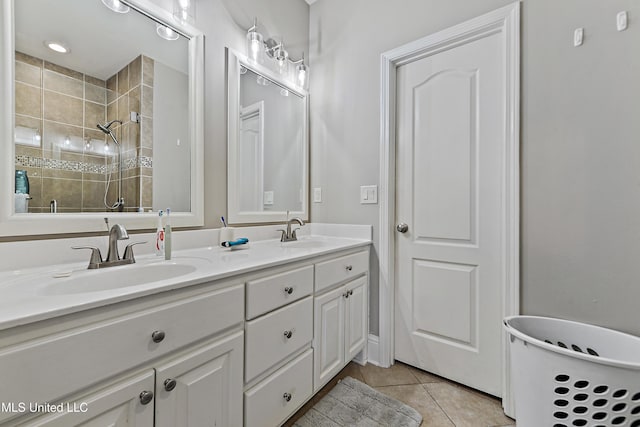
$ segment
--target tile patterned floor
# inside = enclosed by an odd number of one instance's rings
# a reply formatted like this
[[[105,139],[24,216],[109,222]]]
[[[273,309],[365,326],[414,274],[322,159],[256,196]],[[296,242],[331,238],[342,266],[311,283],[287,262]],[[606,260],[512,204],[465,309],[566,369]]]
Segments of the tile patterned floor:
[[[284,425],[289,427],[327,393],[342,378],[350,376],[365,383],[383,393],[404,402],[419,411],[423,417],[422,427],[515,427],[515,421],[505,416],[502,410],[500,400],[464,386],[398,362],[390,368],[386,369],[371,365],[361,366],[352,362],[321,390]]]

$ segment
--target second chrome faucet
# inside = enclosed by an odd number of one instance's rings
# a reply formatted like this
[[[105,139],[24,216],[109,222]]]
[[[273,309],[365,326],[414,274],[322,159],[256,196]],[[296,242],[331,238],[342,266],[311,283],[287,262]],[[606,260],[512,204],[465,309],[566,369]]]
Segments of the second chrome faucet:
[[[283,242],[296,241],[297,237],[296,232],[299,228],[293,230],[291,229],[292,223],[297,222],[301,226],[305,225],[304,221],[300,217],[296,217],[289,219],[289,211],[287,211],[287,217],[286,226],[287,226],[286,230],[282,229],[277,230],[282,232],[280,241]]]

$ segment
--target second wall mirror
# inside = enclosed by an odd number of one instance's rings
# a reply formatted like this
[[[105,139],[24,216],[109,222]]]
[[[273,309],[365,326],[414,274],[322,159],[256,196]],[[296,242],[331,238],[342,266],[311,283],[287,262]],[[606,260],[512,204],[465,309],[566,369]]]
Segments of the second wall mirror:
[[[308,135],[308,94],[304,89],[291,85],[267,68],[250,62],[242,55],[228,48],[227,53],[228,79],[228,222],[236,224],[277,222],[285,220],[287,210],[293,215],[308,221],[308,154],[309,150]]]

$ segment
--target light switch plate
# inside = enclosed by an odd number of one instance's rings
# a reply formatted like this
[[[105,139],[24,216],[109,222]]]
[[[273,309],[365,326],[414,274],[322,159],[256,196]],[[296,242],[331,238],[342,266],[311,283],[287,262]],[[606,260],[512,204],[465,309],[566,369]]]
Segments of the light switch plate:
[[[574,38],[573,42],[575,47],[581,46],[583,44],[584,34],[584,29],[582,28],[576,28],[574,32]]]
[[[360,204],[377,204],[378,200],[377,199],[377,185],[370,185],[366,186],[360,186]]]
[[[274,191],[265,191],[264,193],[263,200],[263,204],[266,205],[273,205],[274,203]]]
[[[623,31],[627,29],[628,23],[628,15],[626,11],[622,11],[617,14],[616,19],[617,30],[619,31]]]
[[[317,188],[313,188],[313,202],[316,203],[321,203],[322,201],[322,191],[321,187],[315,187]]]

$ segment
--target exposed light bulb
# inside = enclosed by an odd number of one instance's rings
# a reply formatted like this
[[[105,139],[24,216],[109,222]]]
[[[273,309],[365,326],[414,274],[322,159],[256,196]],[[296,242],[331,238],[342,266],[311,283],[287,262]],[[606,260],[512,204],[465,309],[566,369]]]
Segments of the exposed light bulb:
[[[64,140],[64,144],[65,146],[69,146],[71,144],[70,137],[68,136],[66,136]]]

